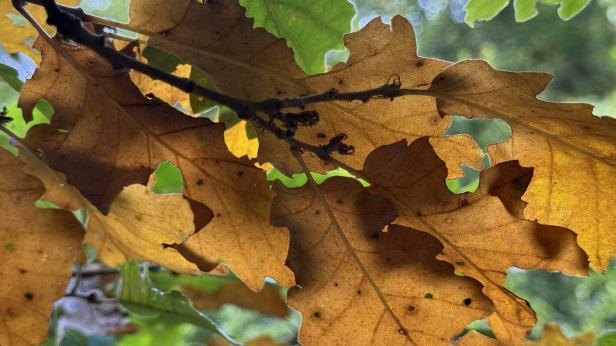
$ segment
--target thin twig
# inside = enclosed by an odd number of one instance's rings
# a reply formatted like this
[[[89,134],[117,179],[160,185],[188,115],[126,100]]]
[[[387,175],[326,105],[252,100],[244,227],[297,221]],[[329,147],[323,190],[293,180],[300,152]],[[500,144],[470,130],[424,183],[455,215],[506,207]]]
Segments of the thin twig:
[[[290,98],[277,99],[273,98],[257,102],[233,97],[216,91],[204,88],[187,78],[179,77],[156,68],[117,51],[106,43],[108,35],[94,34],[84,28],[83,21],[94,20],[80,9],[57,5],[54,0],[25,0],[25,2],[45,7],[48,15],[47,23],[56,26],[60,35],[64,38],[86,46],[107,60],[115,68],[119,69],[123,68],[130,69],[143,73],[153,79],[162,81],[187,93],[193,93],[230,108],[241,118],[253,122],[257,126],[274,134],[277,138],[285,140],[293,147],[299,147],[325,160],[334,152],[345,155],[353,154],[354,148],[341,142],[347,137],[343,134],[338,134],[331,139],[329,145],[319,146],[305,143],[294,138],[298,126],[313,126],[319,121],[318,112],[304,110],[304,106],[315,103],[338,101],[358,101],[367,102],[374,98],[394,98],[406,95],[416,95],[426,93],[420,90],[402,89],[399,75],[393,75],[383,86],[363,91],[341,93],[334,89],[319,94]],[[34,20],[23,8],[23,0],[13,0],[14,7],[35,26]],[[299,113],[283,113],[282,109],[301,108]],[[58,49],[62,55],[70,61],[73,60],[55,43],[54,48]],[[282,122],[282,126],[276,125],[275,120]],[[265,114],[268,119],[261,118],[259,114]]]

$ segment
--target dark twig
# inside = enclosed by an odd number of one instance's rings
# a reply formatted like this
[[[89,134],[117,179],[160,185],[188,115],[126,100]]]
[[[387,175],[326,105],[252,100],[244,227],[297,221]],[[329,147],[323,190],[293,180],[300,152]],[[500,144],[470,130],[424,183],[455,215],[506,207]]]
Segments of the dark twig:
[[[86,46],[104,58],[116,69],[131,69],[142,73],[153,79],[162,81],[187,93],[193,93],[230,108],[241,118],[252,122],[290,144],[294,148],[310,151],[323,160],[334,161],[330,154],[335,153],[346,155],[354,153],[353,146],[343,143],[347,136],[343,134],[338,134],[332,138],[328,144],[317,146],[297,140],[294,136],[299,126],[315,126],[319,120],[319,115],[316,111],[304,109],[306,105],[323,102],[342,101],[358,101],[367,102],[374,98],[384,98],[393,99],[405,95],[422,95],[426,93],[420,90],[402,89],[399,75],[392,75],[385,85],[376,88],[363,91],[340,93],[335,88],[323,93],[292,98],[270,99],[256,102],[237,98],[199,86],[194,81],[167,73],[115,50],[108,42],[108,35],[92,33],[84,27],[83,22],[93,19],[80,9],[59,5],[53,0],[12,0],[15,8],[34,25],[38,23],[22,8],[26,2],[45,7],[48,16],[47,23],[56,27],[60,36],[64,39]],[[282,112],[289,108],[300,108],[298,112]],[[63,56],[69,58],[65,52],[61,52]],[[62,49],[55,44],[56,49]],[[266,115],[266,120],[260,114]]]

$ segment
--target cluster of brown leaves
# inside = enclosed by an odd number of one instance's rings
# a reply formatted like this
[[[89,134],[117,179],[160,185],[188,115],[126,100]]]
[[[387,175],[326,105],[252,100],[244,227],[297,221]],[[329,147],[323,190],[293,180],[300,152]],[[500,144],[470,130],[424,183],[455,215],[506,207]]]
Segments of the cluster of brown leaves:
[[[391,27],[375,19],[362,30],[344,37],[351,58],[324,75],[307,76],[298,68],[286,43],[253,26],[235,0],[223,0],[201,5],[191,0],[132,0],[130,29],[149,37],[149,43],[205,71],[216,89],[229,95],[253,100],[315,93],[334,87],[341,91],[361,90],[381,86],[393,72],[400,75],[404,88],[422,90],[423,95],[361,103],[327,102],[312,107],[322,116],[318,125],[297,132],[298,139],[322,145],[337,133],[345,132],[356,149],[355,155],[337,157],[370,183],[368,189],[352,178],[332,178],[321,184],[289,189],[276,182],[272,189],[256,162],[268,162],[288,172],[302,171],[287,145],[267,132],[260,132],[257,161],[232,156],[225,144],[224,125],[185,115],[157,99],[145,98],[126,71],[116,71],[104,60],[83,47],[65,47],[69,60],[43,40],[36,41],[43,58],[40,66],[21,92],[20,105],[27,114],[41,97],[51,102],[56,111],[50,125],[33,127],[26,139],[27,145],[42,152],[41,158],[22,150],[19,159],[2,152],[0,204],[5,212],[0,234],[3,243],[15,243],[0,285],[0,340],[10,345],[37,344],[44,334],[51,302],[64,288],[74,250],[80,242],[79,224],[60,210],[37,210],[31,203],[40,196],[67,211],[84,208],[90,216],[84,241],[93,245],[102,259],[113,266],[127,259],[151,261],[178,272],[223,271],[230,267],[251,290],[260,290],[267,276],[290,289],[288,303],[304,315],[299,339],[305,344],[399,345],[494,344],[493,340],[471,333],[459,340],[452,339],[471,321],[487,318],[501,345],[522,345],[536,318],[526,302],[504,288],[505,270],[511,266],[585,275],[589,265],[601,271],[616,252],[616,215],[608,208],[616,203],[616,120],[593,116],[589,105],[550,103],[536,99],[551,78],[546,74],[498,72],[482,61],[464,61],[456,64],[417,56],[412,26],[403,18],[394,18]],[[482,173],[478,192],[454,195],[445,186],[445,178],[459,175],[461,162],[479,168],[482,152],[468,136],[441,137],[453,114],[504,119],[512,126],[512,140],[489,148],[494,166]],[[183,195],[155,196],[147,183],[159,162],[166,160],[180,168],[185,182]],[[317,158],[304,155],[311,170],[321,171],[326,168]],[[62,272],[55,281],[39,272],[54,273]]]

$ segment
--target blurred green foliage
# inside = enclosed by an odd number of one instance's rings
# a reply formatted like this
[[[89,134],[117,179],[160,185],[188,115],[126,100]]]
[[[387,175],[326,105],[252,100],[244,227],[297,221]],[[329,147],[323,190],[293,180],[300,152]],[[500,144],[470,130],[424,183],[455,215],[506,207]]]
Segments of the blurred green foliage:
[[[568,20],[574,17],[578,14],[589,4],[591,0],[513,0],[513,7],[515,11],[515,19],[519,22],[523,22],[533,18],[540,12],[537,9],[537,4],[552,5],[559,5],[557,13],[562,20]],[[469,0],[465,6],[466,13],[465,21],[469,26],[473,27],[476,20],[481,20],[488,21],[492,19],[497,15],[509,4],[510,0]]]
[[[511,269],[507,276],[507,287],[523,298],[529,301],[532,307],[537,312],[538,324],[533,333],[535,337],[546,322],[556,322],[560,324],[564,334],[575,335],[590,331],[601,334],[616,333],[616,259],[614,259],[607,270],[603,274],[592,271],[588,277],[571,277],[556,273],[550,273],[542,270],[522,271],[518,269]],[[607,336],[604,340],[609,340]]]

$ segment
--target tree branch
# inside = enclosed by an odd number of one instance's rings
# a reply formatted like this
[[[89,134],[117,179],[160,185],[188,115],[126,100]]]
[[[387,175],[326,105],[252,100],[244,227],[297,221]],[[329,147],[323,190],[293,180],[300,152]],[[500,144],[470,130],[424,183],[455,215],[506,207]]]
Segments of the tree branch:
[[[369,90],[341,93],[334,89],[321,93],[312,95],[279,99],[275,98],[259,101],[253,101],[237,98],[199,86],[194,81],[165,72],[117,51],[109,44],[107,36],[90,32],[84,27],[83,22],[92,20],[83,10],[56,4],[55,0],[12,0],[14,7],[35,26],[39,24],[22,8],[26,2],[44,7],[48,15],[47,23],[56,27],[61,37],[85,46],[92,50],[109,62],[116,69],[131,69],[175,87],[187,93],[193,93],[230,108],[241,118],[249,121],[273,134],[278,138],[286,141],[293,148],[309,151],[325,161],[336,162],[330,155],[335,152],[342,155],[354,154],[353,146],[343,143],[347,136],[343,133],[335,135],[327,145],[313,145],[293,138],[299,126],[312,126],[318,124],[319,116],[316,111],[305,110],[305,106],[316,103],[339,101],[356,101],[367,102],[374,98],[383,98],[392,99],[407,95],[427,95],[425,91],[401,88],[402,84],[399,75],[393,74],[384,85]],[[300,111],[285,113],[281,111],[294,107]],[[266,120],[260,114],[266,115]]]

